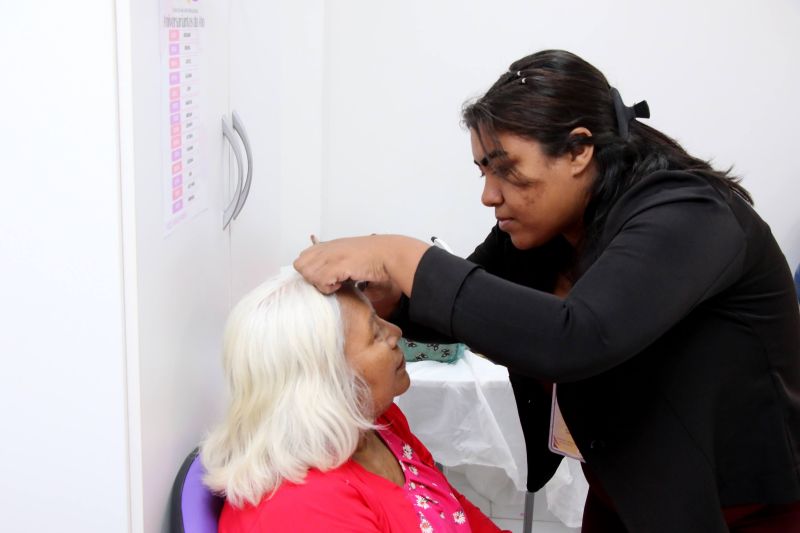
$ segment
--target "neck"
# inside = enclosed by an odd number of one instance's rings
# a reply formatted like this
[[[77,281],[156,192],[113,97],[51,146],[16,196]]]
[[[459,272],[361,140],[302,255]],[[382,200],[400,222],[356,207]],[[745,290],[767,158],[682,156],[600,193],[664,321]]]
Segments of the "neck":
[[[356,449],[353,455],[354,459],[360,456],[368,455],[371,451],[375,449],[375,446],[380,444],[379,439],[374,430],[370,430],[363,433],[360,438]]]
[[[402,487],[404,483],[404,476],[397,460],[389,449],[382,442],[373,429],[365,433],[352,457],[352,459],[368,471],[392,482]]]

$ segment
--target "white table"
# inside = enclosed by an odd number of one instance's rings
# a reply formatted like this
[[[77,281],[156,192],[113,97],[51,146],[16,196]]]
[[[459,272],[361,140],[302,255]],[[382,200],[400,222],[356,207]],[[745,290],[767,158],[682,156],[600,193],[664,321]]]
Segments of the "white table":
[[[474,488],[482,495],[495,502],[519,500],[526,490],[527,467],[524,440],[507,369],[467,351],[463,357],[451,364],[428,361],[408,363],[407,367],[412,384],[408,392],[395,399],[408,418],[411,429],[429,449],[438,462],[447,467],[470,465],[493,467],[499,474],[491,482]],[[587,487],[577,461],[564,460],[555,476],[545,487],[549,510],[560,520],[572,528],[579,524]]]

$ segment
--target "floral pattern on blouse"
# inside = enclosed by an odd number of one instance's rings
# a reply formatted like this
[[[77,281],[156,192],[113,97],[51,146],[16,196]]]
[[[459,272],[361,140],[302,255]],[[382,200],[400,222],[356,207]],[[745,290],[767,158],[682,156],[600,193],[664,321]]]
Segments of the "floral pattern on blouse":
[[[431,526],[430,522],[426,519],[424,515],[420,514],[420,529],[422,533],[434,533],[433,527]]]
[[[428,509],[430,506],[427,499],[423,496],[419,494],[415,496],[416,500],[416,505],[421,508],[424,509]]]
[[[402,449],[403,451],[403,455],[404,459],[409,460],[413,458],[413,451],[410,445],[406,444],[404,444]]]
[[[467,533],[471,530],[464,511],[442,473],[436,468],[426,464],[417,456],[412,447],[391,431],[378,429],[379,434],[398,461],[404,473],[405,481],[403,488],[407,498],[420,517],[419,527],[422,533]]]

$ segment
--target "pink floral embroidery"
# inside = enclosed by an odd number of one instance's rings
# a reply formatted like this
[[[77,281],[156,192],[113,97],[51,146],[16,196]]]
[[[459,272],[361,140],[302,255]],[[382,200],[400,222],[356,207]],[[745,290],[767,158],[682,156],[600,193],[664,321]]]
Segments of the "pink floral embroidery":
[[[428,520],[423,516],[421,516],[420,527],[421,532],[424,533],[433,533],[433,528]]]
[[[412,459],[413,455],[413,451],[410,445],[406,444],[404,444],[403,449],[403,454],[404,458],[408,460]]]
[[[416,498],[416,505],[421,508],[424,509],[428,509],[430,506],[427,499],[423,496],[421,495],[417,495]]]
[[[447,481],[436,467],[422,460],[419,452],[389,430],[381,430],[380,433],[390,450],[407,473],[404,488],[406,497],[419,516],[420,532],[425,533],[454,533],[458,531],[467,531],[469,527],[466,515]],[[452,499],[448,498],[448,493]]]

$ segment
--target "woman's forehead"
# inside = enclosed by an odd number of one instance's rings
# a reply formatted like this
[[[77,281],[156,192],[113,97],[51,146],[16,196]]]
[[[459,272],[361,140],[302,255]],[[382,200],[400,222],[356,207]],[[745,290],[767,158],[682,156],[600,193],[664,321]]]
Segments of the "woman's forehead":
[[[497,142],[487,137],[486,133],[475,129],[470,129],[471,146],[475,164],[482,164],[484,159],[488,159],[488,154],[503,149]]]
[[[361,317],[368,318],[372,313],[372,307],[365,295],[359,290],[350,285],[341,288],[336,294],[341,307],[343,316],[346,321],[352,320]]]

